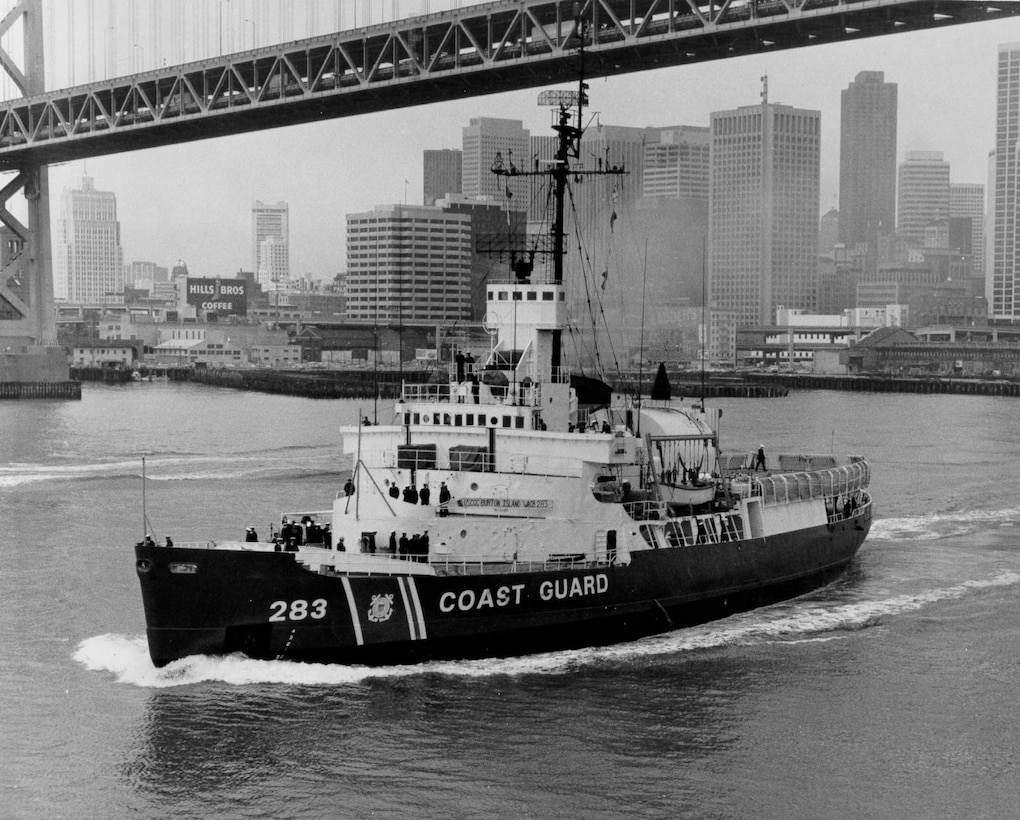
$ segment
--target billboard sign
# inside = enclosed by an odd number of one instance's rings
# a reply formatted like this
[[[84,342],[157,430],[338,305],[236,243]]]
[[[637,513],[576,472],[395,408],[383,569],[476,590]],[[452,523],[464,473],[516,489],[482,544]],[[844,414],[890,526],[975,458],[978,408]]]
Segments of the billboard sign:
[[[189,278],[187,281],[186,302],[201,311],[226,315],[246,315],[247,309],[246,291],[247,283],[242,279]]]

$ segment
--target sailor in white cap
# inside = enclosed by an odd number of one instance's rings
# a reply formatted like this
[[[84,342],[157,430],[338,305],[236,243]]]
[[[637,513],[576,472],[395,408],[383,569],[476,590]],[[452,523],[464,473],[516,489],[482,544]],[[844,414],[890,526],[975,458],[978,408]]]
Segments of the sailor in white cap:
[[[764,471],[767,471],[765,453],[763,444],[760,444],[757,453],[756,459],[753,468],[756,472],[759,468]]]

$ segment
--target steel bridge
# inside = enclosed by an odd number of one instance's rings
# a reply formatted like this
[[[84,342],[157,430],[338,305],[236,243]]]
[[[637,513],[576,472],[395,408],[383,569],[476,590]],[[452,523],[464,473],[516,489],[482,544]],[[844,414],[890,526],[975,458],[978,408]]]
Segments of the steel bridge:
[[[0,169],[19,169],[26,164],[53,163],[181,142],[566,81],[577,78],[577,27],[573,0],[500,0],[490,3],[301,40],[36,95],[0,104]],[[587,24],[586,74],[595,77],[1014,15],[1020,12],[1019,0],[636,0],[586,0],[576,5]]]
[[[577,50],[584,32],[587,77],[598,77],[812,45],[1014,16],[1020,13],[1020,0],[569,0],[503,0],[314,37],[57,90],[44,89],[42,0],[19,0],[0,22],[0,37],[22,22],[25,42],[23,66],[0,47],[0,66],[25,96],[0,103],[0,170],[17,174],[0,192],[0,220],[25,241],[29,285],[16,289],[0,274],[0,336],[53,340],[47,165],[71,160],[573,80],[578,76]],[[29,226],[21,225],[6,208],[7,200],[21,191],[29,202]]]

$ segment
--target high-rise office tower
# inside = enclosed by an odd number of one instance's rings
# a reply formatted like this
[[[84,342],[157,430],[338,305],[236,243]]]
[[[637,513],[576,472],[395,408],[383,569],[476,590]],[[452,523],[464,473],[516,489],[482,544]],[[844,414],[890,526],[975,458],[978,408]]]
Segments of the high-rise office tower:
[[[709,189],[710,134],[707,127],[677,126],[668,128],[647,129],[647,137],[643,152],[642,183],[642,195],[646,197],[683,198],[708,200]]]
[[[349,318],[373,321],[377,323],[454,321],[468,318],[470,311],[471,215],[447,212],[436,206],[397,205],[377,206],[372,212],[347,214],[347,314]]]
[[[1000,44],[998,52],[998,80],[995,151],[990,158],[990,201],[992,205],[990,240],[991,257],[987,262],[985,291],[989,306],[989,316],[993,319],[1013,319],[1020,316],[1020,285],[1017,280],[1018,244],[1018,197],[1020,193],[1020,83],[1020,43]]]
[[[92,177],[83,174],[78,188],[63,190],[55,247],[54,290],[55,297],[77,302],[105,302],[120,298],[124,287],[123,253],[120,241],[120,230],[114,192],[96,191]]]
[[[973,183],[950,183],[950,197],[949,216],[951,221],[969,219],[970,223],[970,233],[967,251],[971,257],[971,269],[975,277],[984,276],[984,241],[985,185]]]
[[[286,202],[264,203],[257,199],[252,206],[252,248],[251,252],[252,268],[256,273],[258,282],[263,286],[284,281],[290,278],[289,255],[289,207]]]
[[[950,208],[950,165],[944,158],[942,152],[930,151],[909,151],[898,169],[897,232],[906,237],[923,243],[926,227],[936,220],[948,220]]]
[[[814,310],[816,303],[818,224],[820,172],[820,112],[766,103],[711,114],[711,168],[709,214],[709,305],[736,311],[738,324],[774,325],[776,306]]]
[[[462,194],[471,197],[491,197],[494,201],[504,203],[509,190],[513,208],[525,207],[529,197],[530,183],[528,177],[505,177],[493,174],[491,170],[498,154],[505,167],[509,167],[510,163],[523,170],[531,170],[533,163],[530,147],[530,136],[520,120],[514,120],[482,117],[471,119],[469,125],[462,131]]]
[[[423,197],[425,205],[434,205],[436,200],[444,198],[449,194],[460,194],[462,186],[462,151],[451,149],[440,149],[434,150],[426,149],[423,156]]]
[[[867,243],[874,253],[878,236],[892,234],[895,230],[896,201],[897,111],[897,84],[884,82],[884,71],[861,71],[841,94],[840,186],[839,193],[839,242],[851,248],[860,243]]]

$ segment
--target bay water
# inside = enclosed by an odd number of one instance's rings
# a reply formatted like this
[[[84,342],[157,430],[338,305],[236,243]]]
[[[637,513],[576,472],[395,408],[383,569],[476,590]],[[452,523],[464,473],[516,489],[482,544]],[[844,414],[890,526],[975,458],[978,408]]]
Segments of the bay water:
[[[505,659],[377,669],[193,657],[157,671],[148,660],[132,544],[143,536],[142,457],[145,461],[145,513],[159,540],[239,539],[248,525],[264,531],[286,510],[327,508],[351,469],[336,429],[364,415],[386,421],[390,406],[245,393],[188,384],[143,383],[119,386],[85,385],[81,402],[4,402],[0,410],[0,818],[276,817],[563,818],[1000,818],[1020,815],[1020,402],[1007,398],[796,391],[780,400],[721,399],[723,451],[861,454],[872,462],[876,520],[869,538],[843,578],[810,596],[710,624],[613,647]]]

